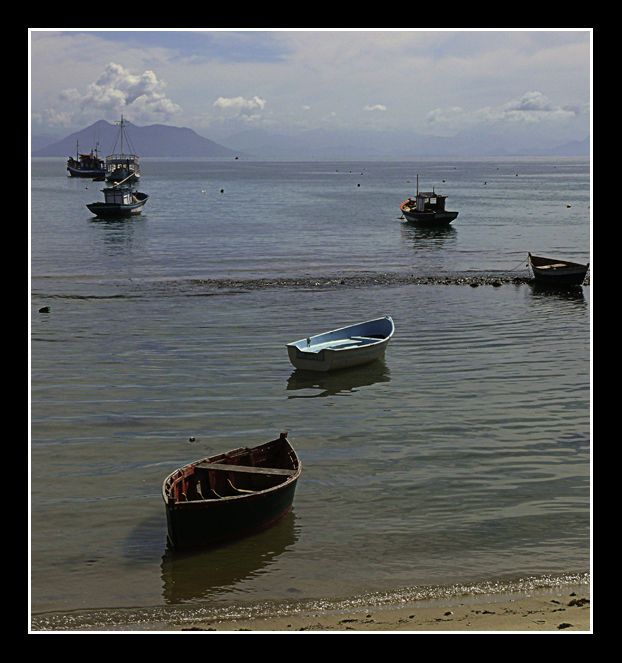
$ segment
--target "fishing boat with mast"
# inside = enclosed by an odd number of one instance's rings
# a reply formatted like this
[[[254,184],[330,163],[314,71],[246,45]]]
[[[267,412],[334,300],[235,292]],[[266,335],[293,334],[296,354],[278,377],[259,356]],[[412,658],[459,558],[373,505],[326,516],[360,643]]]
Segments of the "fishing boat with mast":
[[[105,177],[106,169],[104,160],[98,157],[98,143],[96,143],[95,148],[91,150],[89,154],[79,154],[79,142],[76,140],[76,158],[69,157],[67,163],[67,169],[69,176],[73,177],[97,179]]]
[[[417,174],[417,189],[415,197],[410,197],[400,204],[400,209],[406,221],[416,225],[432,227],[440,227],[448,225],[458,216],[459,212],[445,210],[445,201],[447,197],[436,193],[433,188],[433,192],[419,192],[419,177]]]
[[[134,153],[134,149],[130,142],[125,130],[126,124],[122,115],[119,123],[119,131],[113,147],[113,153],[106,157],[105,166],[106,172],[105,179],[109,182],[115,182],[126,181],[130,183],[136,183],[140,177],[140,171],[139,156]],[[129,153],[124,153],[124,139],[128,147],[133,152]],[[117,144],[119,144],[119,152],[116,152]]]

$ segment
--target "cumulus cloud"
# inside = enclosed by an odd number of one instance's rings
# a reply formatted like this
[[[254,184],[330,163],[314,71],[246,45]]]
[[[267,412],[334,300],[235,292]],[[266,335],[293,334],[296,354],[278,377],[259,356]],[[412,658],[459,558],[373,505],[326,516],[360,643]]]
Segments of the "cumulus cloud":
[[[580,112],[574,107],[563,107],[556,105],[541,92],[537,91],[528,91],[520,97],[498,106],[490,106],[468,111],[458,106],[432,109],[427,115],[426,120],[429,126],[439,129],[445,128],[457,130],[478,124],[509,122],[534,123],[548,121],[563,121],[574,117]]]
[[[266,100],[257,96],[247,99],[241,96],[236,97],[220,97],[214,102],[213,106],[224,111],[228,111],[235,115],[244,114],[253,114],[264,109],[266,104]]]
[[[213,107],[217,109],[219,117],[215,120],[233,127],[238,123],[245,125],[251,124],[256,125],[266,120],[263,114],[267,101],[259,96],[254,96],[250,98],[245,98],[241,96],[233,97],[224,97],[220,96],[213,104]]]
[[[387,109],[386,105],[380,104],[377,104],[373,105],[367,105],[362,109],[365,111],[371,112],[376,111],[386,111]]]
[[[153,70],[147,70],[139,75],[133,74],[122,66],[114,63],[110,63],[96,82],[89,85],[82,104],[86,104],[98,106],[104,109],[119,111],[125,108],[133,107],[143,116],[161,116],[168,117],[180,111],[180,107],[165,95],[165,83],[159,80]]]
[[[576,109],[566,108],[554,105],[544,94],[538,91],[529,91],[518,99],[510,101],[499,109],[491,109],[491,113],[493,117],[499,115],[501,118],[513,120],[538,121],[545,119],[562,119],[572,117],[577,114]]]
[[[103,116],[109,118],[118,117],[121,113],[130,111],[133,120],[144,121],[151,121],[167,119],[181,111],[181,107],[167,97],[164,91],[165,85],[152,70],[147,70],[140,74],[134,74],[117,63],[110,62],[96,81],[89,84],[83,92],[75,88],[63,89],[58,97],[62,110],[51,108],[47,109],[41,114],[51,125],[56,118],[56,124],[66,126],[78,122],[93,120]]]
[[[452,106],[454,107],[432,109],[427,116],[427,121],[431,123],[437,123],[450,122],[455,120],[455,118],[459,117],[465,112],[460,106]]]
[[[38,113],[33,113],[32,116],[33,124],[41,127],[60,128],[66,128],[71,126],[73,116],[71,112],[62,112],[52,108],[48,108]]]

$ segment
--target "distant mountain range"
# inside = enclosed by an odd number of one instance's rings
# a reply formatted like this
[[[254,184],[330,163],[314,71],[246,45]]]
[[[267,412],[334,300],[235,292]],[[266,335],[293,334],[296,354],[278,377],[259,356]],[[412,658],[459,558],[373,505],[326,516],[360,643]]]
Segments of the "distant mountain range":
[[[376,158],[413,159],[424,156],[431,157],[528,156],[589,156],[589,138],[560,144],[552,144],[549,148],[537,142],[538,147],[525,146],[524,142],[517,138],[513,140],[506,136],[484,138],[476,133],[465,133],[452,137],[429,136],[412,132],[345,130],[335,131],[316,129],[289,135],[269,132],[261,129],[252,129],[226,137],[226,142],[232,148],[265,158],[300,159],[372,159]]]
[[[124,145],[124,152],[134,150],[140,157],[230,157],[240,155],[269,159],[296,160],[323,159],[327,160],[354,159],[415,159],[419,157],[542,156],[589,156],[590,138],[558,144],[545,145],[534,140],[530,146],[518,137],[512,139],[506,135],[483,137],[474,133],[465,133],[452,137],[429,136],[411,132],[315,129],[291,134],[271,132],[261,129],[251,129],[222,138],[228,147],[201,136],[191,129],[157,124],[141,127],[127,122],[126,134],[130,141],[130,146]],[[31,136],[32,156],[68,156],[76,154],[76,140],[81,152],[87,152],[98,143],[100,157],[121,149],[115,144],[118,134],[118,126],[101,120],[60,140],[45,136]]]
[[[126,121],[125,134],[128,138],[130,145],[124,144],[122,151],[135,153],[142,157],[224,157],[233,156],[239,153],[201,136],[191,129],[157,124],[141,127]],[[104,120],[100,120],[88,127],[45,146],[41,144],[45,137],[31,136],[32,156],[75,156],[77,141],[81,153],[88,153],[97,143],[100,157],[122,150],[119,144],[115,145],[119,131],[119,127]]]

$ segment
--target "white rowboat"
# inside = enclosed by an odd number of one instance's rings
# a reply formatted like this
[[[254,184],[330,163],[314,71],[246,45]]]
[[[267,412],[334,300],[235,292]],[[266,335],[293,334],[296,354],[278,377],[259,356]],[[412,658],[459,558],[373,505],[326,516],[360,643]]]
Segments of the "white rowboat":
[[[305,338],[286,344],[291,364],[298,369],[314,371],[329,371],[347,368],[367,363],[383,358],[389,341],[395,330],[394,322],[390,316],[386,316],[379,318],[359,323]]]

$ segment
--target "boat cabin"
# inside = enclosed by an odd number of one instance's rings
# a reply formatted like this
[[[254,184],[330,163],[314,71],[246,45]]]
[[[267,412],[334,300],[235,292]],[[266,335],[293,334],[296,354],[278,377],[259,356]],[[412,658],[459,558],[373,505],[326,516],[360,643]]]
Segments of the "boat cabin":
[[[443,196],[439,195],[434,192],[419,192],[416,196],[416,212],[424,212],[433,211],[440,212],[445,211],[445,201],[447,196]]]
[[[130,205],[135,202],[131,188],[125,187],[108,187],[103,189],[102,188],[105,198],[105,204]]]
[[[126,177],[130,175],[138,175],[140,171],[139,158],[137,155],[117,154],[106,156],[106,170],[108,177],[117,171],[118,171]]]
[[[91,169],[101,169],[104,163],[103,160],[98,158],[91,150],[90,154],[79,154],[77,159],[70,157],[68,160],[68,165],[78,168]]]

